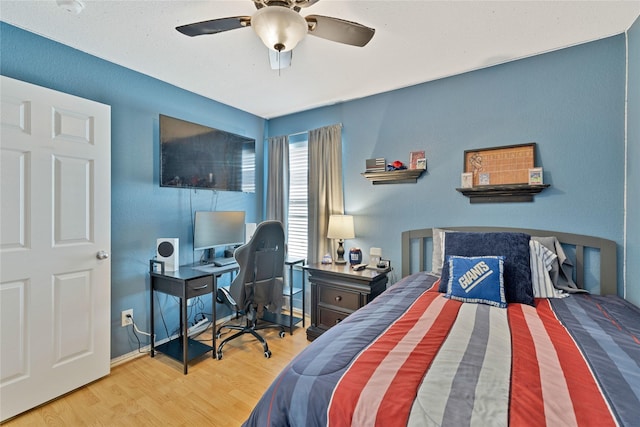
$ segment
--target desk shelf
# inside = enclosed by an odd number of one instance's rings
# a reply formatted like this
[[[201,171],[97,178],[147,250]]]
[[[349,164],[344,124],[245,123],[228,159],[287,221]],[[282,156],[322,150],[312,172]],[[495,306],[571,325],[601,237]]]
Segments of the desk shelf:
[[[155,347],[156,350],[167,355],[168,356],[181,362],[183,362],[183,347],[182,338],[178,337]],[[197,358],[213,350],[213,347],[189,338],[188,341],[188,358],[187,362]]]
[[[282,313],[278,314],[272,313],[265,310],[261,320],[264,320],[265,322],[272,323],[283,326],[287,328],[294,326],[302,321],[303,319],[299,317],[286,314]]]
[[[270,313],[276,320],[270,320],[273,322],[289,328],[291,336],[293,333],[293,327],[297,324],[301,322],[303,327],[305,327],[305,272],[302,270],[301,286],[296,286],[293,282],[294,265],[298,265],[303,266],[306,262],[305,258],[286,257],[285,262],[285,266],[289,268],[289,275],[287,283],[284,284],[283,290],[283,294],[289,298],[288,314],[276,314]],[[301,292],[302,295],[302,317],[293,316],[293,297]]]

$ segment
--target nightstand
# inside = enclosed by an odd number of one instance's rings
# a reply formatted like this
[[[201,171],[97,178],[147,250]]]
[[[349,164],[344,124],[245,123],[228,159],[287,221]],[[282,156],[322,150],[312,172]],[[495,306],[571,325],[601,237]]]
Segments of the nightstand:
[[[367,269],[359,271],[353,271],[349,264],[343,265],[317,263],[304,266],[309,275],[309,282],[311,286],[311,325],[307,330],[307,340],[312,341],[323,333],[355,311],[368,303],[385,290],[388,279],[385,271],[379,271]]]

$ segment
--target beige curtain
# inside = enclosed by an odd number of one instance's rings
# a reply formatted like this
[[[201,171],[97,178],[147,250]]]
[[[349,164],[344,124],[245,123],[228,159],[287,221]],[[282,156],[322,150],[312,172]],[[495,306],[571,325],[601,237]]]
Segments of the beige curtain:
[[[326,238],[329,218],[330,214],[344,214],[342,168],[342,154],[341,125],[337,124],[309,131],[308,142],[309,169],[308,208],[308,227],[309,231],[308,242],[308,263],[320,262],[324,254],[329,253],[334,257],[338,244]]]
[[[288,198],[289,186],[289,139],[287,135],[283,136],[272,137],[268,139],[268,154],[267,177],[266,202],[266,220],[277,220],[282,223],[285,231],[285,237],[287,234]]]

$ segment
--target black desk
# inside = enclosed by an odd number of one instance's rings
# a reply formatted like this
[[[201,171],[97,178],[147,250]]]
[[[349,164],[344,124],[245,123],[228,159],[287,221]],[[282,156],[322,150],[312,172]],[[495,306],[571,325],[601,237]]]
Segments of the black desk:
[[[162,272],[154,271],[154,264],[163,264],[151,259],[150,264],[151,290],[150,295],[150,327],[152,335],[150,357],[154,357],[156,350],[161,352],[183,363],[183,371],[186,376],[188,368],[188,362],[216,348],[216,338],[214,332],[212,346],[188,338],[187,299],[208,294],[212,294],[212,320],[215,329],[216,315],[216,302],[217,278],[226,273],[231,273],[238,271],[239,267],[237,263],[221,267],[210,265],[196,265],[182,266],[176,271],[168,271]],[[154,315],[154,291],[160,292],[180,298],[180,336],[170,340],[156,347],[155,342]],[[217,357],[214,350],[212,357]]]

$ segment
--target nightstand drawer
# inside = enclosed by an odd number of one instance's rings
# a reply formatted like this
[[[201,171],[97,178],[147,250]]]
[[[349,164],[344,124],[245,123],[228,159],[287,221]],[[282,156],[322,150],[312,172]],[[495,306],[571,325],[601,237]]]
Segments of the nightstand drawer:
[[[336,325],[346,318],[349,315],[343,312],[339,312],[322,307],[318,307],[319,325],[325,326],[329,328]]]
[[[190,280],[186,282],[186,294],[187,298],[190,298],[206,294],[212,292],[213,286],[213,280],[212,276],[207,276],[194,279]]]
[[[340,289],[331,288],[331,287],[322,286],[320,289],[319,303],[335,306],[353,311],[357,310],[360,306],[358,293],[351,292]]]

